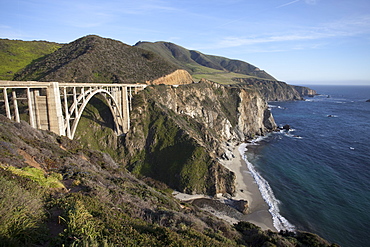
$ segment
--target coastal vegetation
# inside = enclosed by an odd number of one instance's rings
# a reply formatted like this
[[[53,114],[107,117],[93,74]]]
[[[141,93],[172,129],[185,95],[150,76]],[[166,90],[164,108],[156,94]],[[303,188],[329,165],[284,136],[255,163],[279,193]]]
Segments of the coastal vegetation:
[[[164,184],[148,178],[138,179],[131,175],[125,168],[114,161],[108,154],[85,148],[76,141],[61,137],[49,132],[33,129],[26,122],[15,123],[0,115],[1,126],[0,131],[1,144],[0,149],[0,189],[1,193],[0,208],[0,246],[334,246],[314,234],[302,233],[264,231],[252,224],[244,222],[232,225],[188,203],[181,202],[173,198],[170,189]],[[51,186],[47,181],[52,179],[61,182],[65,187]],[[44,173],[44,179],[34,179]],[[30,176],[21,171],[32,171]]]

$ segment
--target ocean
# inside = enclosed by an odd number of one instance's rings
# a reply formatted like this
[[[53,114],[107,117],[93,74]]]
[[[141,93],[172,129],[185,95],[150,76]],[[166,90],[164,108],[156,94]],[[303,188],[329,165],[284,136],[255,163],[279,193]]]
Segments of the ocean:
[[[258,184],[266,202],[270,205],[270,211],[274,218],[274,224],[277,229],[301,230],[316,233],[329,241],[345,247],[355,247],[370,246],[370,143],[370,102],[366,102],[370,97],[370,86],[319,86],[313,85],[309,87],[321,94],[303,101],[285,102],[270,102],[269,104],[276,123],[281,127],[288,123],[291,129],[270,134],[248,145],[246,155],[247,163]]]

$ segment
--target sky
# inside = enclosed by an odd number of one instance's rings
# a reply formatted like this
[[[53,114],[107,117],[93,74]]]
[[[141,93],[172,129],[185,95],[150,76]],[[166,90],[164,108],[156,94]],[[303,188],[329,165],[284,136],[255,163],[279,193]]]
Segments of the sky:
[[[168,41],[189,49],[208,54],[246,61],[269,73],[279,80],[294,84],[363,84],[370,85],[370,0],[364,0],[158,0],[0,0],[0,38],[27,40],[44,40],[61,43],[68,43],[86,35],[93,34],[117,40],[133,46],[137,41]]]

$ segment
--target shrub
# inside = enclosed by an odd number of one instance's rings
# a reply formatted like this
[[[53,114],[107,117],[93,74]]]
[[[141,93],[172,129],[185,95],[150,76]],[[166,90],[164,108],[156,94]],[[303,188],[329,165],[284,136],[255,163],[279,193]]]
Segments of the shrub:
[[[0,163],[0,167],[9,171],[14,174],[19,176],[28,178],[36,182],[40,185],[45,188],[65,188],[63,184],[59,181],[62,180],[62,175],[57,173],[52,172],[48,175],[44,174],[43,170],[31,167],[27,167],[20,169],[16,168],[12,166],[5,166],[1,164]]]
[[[17,182],[9,180],[5,177],[0,177],[0,246],[16,246],[27,245],[39,240],[42,233],[42,222],[45,218],[45,213],[43,207],[42,193],[36,186],[32,192],[20,186]]]

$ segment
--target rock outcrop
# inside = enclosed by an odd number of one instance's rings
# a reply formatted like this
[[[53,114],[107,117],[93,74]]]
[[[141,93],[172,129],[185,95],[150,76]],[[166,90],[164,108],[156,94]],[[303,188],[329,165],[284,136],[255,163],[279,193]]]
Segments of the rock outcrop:
[[[170,74],[166,75],[162,77],[151,81],[148,81],[145,83],[153,85],[158,85],[162,84],[167,85],[181,85],[193,83],[193,79],[192,76],[185,70],[179,69],[174,72]]]
[[[233,80],[238,82],[241,87],[255,88],[262,94],[267,101],[282,101],[301,100],[303,99],[301,94],[292,86],[284,82],[279,81],[267,80],[255,78],[237,78]]]
[[[219,163],[217,159],[224,156],[229,142],[242,142],[256,135],[262,135],[275,128],[276,126],[264,100],[257,91],[234,87],[228,87],[204,80],[199,83],[174,87],[162,85],[149,87],[134,98],[134,109],[131,116],[132,122],[131,131],[127,134],[125,142],[128,154],[132,156],[132,162],[127,166],[135,173],[152,177],[165,183],[173,188],[190,194],[199,193],[214,195],[218,193],[234,194],[234,174]]]
[[[317,94],[318,93],[314,90],[307,87],[301,86],[293,86],[295,90],[297,90],[298,93],[302,96],[313,96]]]
[[[239,211],[244,214],[248,214],[249,212],[249,205],[248,201],[244,200],[238,200],[234,202],[232,203],[234,203],[234,207]]]

